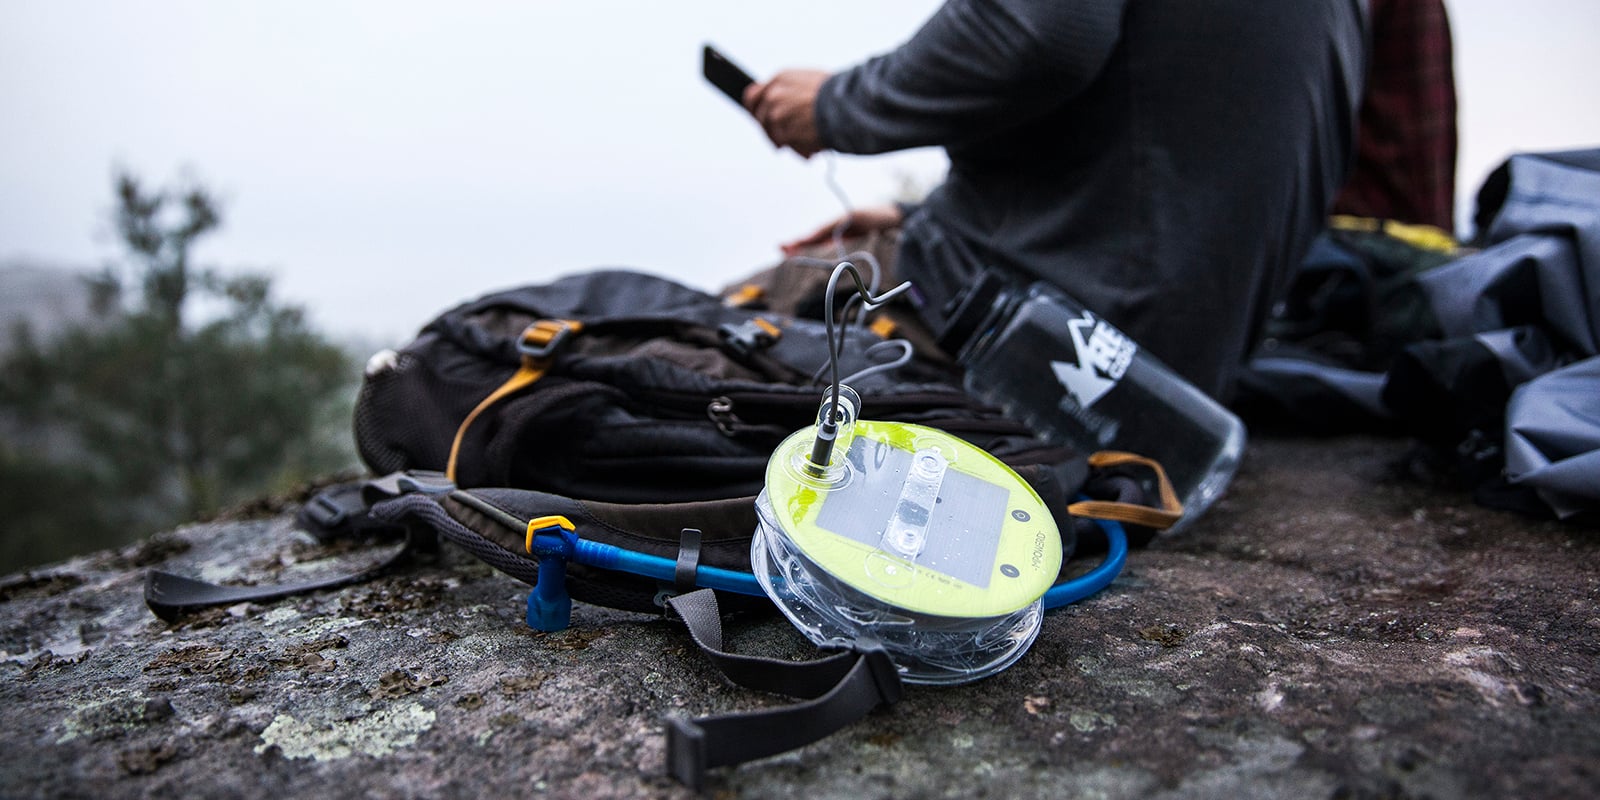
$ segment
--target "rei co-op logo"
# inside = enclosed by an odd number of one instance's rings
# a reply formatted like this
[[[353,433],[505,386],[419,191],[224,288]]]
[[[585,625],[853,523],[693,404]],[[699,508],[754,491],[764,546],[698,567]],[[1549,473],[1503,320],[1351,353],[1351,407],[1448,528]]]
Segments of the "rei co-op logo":
[[[1080,407],[1087,409],[1113,388],[1125,373],[1137,349],[1137,344],[1107,323],[1084,311],[1080,318],[1069,321],[1068,325],[1077,356],[1077,364],[1052,360],[1051,365],[1057,379]]]

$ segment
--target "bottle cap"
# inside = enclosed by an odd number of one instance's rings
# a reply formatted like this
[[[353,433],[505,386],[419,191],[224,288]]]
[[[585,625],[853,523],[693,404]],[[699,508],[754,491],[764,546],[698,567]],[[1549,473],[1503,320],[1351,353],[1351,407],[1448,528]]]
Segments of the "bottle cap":
[[[937,343],[941,350],[952,355],[958,354],[993,310],[994,303],[1008,282],[996,268],[986,268],[979,275],[975,283],[955,299],[954,308],[945,314],[945,323],[936,335]]]

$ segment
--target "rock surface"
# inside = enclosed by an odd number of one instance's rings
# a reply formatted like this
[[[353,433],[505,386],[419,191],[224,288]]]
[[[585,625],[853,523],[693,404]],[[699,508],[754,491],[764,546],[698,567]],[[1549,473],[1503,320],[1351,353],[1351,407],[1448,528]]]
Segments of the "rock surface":
[[[1016,667],[978,684],[952,688],[909,687],[906,700],[814,746],[712,775],[708,795],[763,797],[1580,797],[1600,794],[1600,542],[1592,531],[1527,520],[1473,506],[1466,497],[1393,478],[1405,442],[1354,437],[1329,440],[1256,440],[1228,496],[1190,531],[1135,553],[1115,586],[1085,603],[1051,613],[1036,646]],[[662,714],[706,714],[778,702],[725,684],[676,627],[658,619],[578,606],[570,631],[537,635],[521,623],[524,588],[456,552],[363,586],[267,605],[240,605],[167,626],[142,607],[141,576],[150,565],[216,580],[278,581],[369,553],[331,553],[277,518],[188,527],[119,552],[99,554],[0,580],[0,792],[10,797],[242,796],[415,797],[529,795],[600,797],[691,796],[663,774]],[[734,650],[801,656],[808,650],[784,620],[773,618],[729,625]]]

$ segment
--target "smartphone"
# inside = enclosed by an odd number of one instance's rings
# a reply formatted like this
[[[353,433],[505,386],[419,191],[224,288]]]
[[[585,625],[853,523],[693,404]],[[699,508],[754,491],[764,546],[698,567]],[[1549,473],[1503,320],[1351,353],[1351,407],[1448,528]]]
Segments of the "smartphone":
[[[703,72],[705,79],[743,108],[743,96],[745,89],[755,81],[749,74],[729,60],[712,46],[708,44],[703,47]]]

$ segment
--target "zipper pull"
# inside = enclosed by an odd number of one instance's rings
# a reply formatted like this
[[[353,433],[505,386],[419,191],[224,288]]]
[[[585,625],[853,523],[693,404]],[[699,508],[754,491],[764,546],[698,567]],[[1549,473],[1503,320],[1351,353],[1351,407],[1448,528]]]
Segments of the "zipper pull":
[[[733,400],[725,396],[720,396],[713,399],[707,406],[707,415],[716,425],[719,431],[724,435],[730,437],[737,435],[739,426],[743,424],[733,410],[734,406]]]

